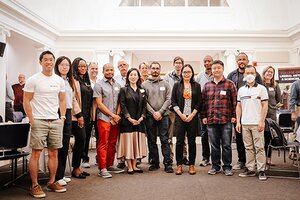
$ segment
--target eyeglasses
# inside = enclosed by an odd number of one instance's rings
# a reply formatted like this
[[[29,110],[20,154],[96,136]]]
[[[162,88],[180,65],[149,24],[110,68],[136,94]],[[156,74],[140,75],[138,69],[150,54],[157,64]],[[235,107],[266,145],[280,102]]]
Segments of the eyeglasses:
[[[193,72],[191,71],[184,71],[181,73],[186,74],[191,74]]]

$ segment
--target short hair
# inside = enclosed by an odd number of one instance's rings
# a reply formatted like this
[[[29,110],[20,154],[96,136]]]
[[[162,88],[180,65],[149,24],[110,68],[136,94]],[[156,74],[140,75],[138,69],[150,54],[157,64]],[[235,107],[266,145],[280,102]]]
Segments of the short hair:
[[[244,52],[239,52],[237,56],[236,57],[236,58],[240,56],[241,55],[245,55],[247,59],[248,60],[249,60],[248,55]]]
[[[176,56],[173,60],[173,66],[177,60],[181,60],[183,66],[184,64],[184,59],[182,57],[178,56]]]
[[[247,69],[252,68],[254,68],[255,72],[256,73],[257,73],[256,68],[252,65],[248,65],[244,68],[246,69],[249,68]]]
[[[154,63],[155,64],[159,65],[159,68],[161,68],[161,66],[159,62],[155,61],[153,61],[150,65],[150,69]]]
[[[147,68],[150,68],[149,64],[147,62],[143,62],[139,64],[139,69],[141,69],[141,67],[143,64],[147,66]]]
[[[40,54],[39,59],[40,63],[42,60],[44,55],[48,54],[52,55],[55,60],[55,57],[53,53],[51,51],[47,50],[48,51],[44,51]]]
[[[216,64],[220,64],[224,69],[224,63],[220,60],[214,60],[212,63],[212,65]]]

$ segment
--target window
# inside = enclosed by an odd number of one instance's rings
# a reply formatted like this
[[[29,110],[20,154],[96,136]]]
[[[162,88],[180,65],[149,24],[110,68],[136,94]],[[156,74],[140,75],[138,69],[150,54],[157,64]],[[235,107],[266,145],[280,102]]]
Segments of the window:
[[[138,7],[142,6],[159,7],[173,7],[177,6],[186,7],[196,7],[194,6],[203,7],[227,7],[229,6],[227,0],[121,0],[121,4],[120,2],[119,6],[134,6]]]

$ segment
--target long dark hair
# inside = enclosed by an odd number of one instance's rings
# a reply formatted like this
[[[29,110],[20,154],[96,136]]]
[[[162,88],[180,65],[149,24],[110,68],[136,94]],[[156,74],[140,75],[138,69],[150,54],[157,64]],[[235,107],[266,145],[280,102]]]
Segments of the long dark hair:
[[[181,78],[180,82],[183,83],[183,69],[187,67],[191,69],[192,73],[192,75],[190,79],[190,83],[194,83],[195,82],[194,77],[194,72],[193,68],[190,64],[186,64],[182,67],[181,72]]]
[[[91,85],[90,80],[88,73],[88,69],[87,68],[85,75],[84,73],[83,78],[80,77],[78,71],[78,66],[80,61],[84,61],[86,64],[86,62],[83,58],[79,57],[78,57],[74,59],[71,65],[74,73],[73,74],[75,79],[81,82],[83,82],[87,84],[87,85]]]
[[[69,58],[65,56],[61,56],[56,60],[54,68],[55,75],[56,74],[60,76],[61,76],[61,74],[59,71],[59,69],[58,65],[61,64],[62,61],[67,60],[67,61],[69,64],[69,70],[67,74],[67,79],[72,89],[74,90],[74,84],[73,73],[71,65],[71,62]]]
[[[130,68],[127,73],[126,78],[126,86],[130,86],[129,76],[132,71],[136,71],[138,75],[138,77],[137,84],[136,82],[138,88],[142,87],[141,86],[141,76],[138,69],[136,68]]]

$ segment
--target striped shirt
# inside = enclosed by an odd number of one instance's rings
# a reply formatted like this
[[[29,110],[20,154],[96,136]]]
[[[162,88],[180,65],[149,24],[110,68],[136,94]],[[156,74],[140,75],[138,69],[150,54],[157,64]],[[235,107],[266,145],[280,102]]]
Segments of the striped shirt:
[[[201,113],[201,118],[207,118],[207,124],[223,124],[231,122],[231,118],[236,118],[236,105],[237,93],[236,88],[233,82],[224,77],[220,82],[216,84],[213,80],[205,84],[204,89],[202,93],[202,99],[203,105]]]

